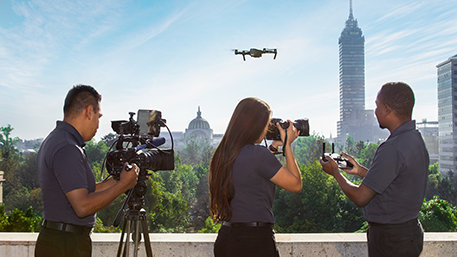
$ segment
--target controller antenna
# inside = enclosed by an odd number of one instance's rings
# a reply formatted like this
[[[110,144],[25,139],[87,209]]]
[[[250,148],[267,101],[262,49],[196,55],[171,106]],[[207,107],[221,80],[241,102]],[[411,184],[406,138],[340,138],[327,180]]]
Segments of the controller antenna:
[[[326,145],[324,141],[322,148],[322,158],[325,162],[325,145]]]

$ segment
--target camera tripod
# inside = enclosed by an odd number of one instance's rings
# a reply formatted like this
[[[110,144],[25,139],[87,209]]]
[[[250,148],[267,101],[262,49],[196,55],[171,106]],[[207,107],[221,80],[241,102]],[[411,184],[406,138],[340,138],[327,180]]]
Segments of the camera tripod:
[[[152,252],[148,230],[146,218],[146,212],[143,206],[144,199],[136,199],[135,195],[131,200],[132,193],[136,190],[134,187],[129,193],[127,197],[121,210],[119,211],[124,211],[124,221],[120,240],[118,248],[117,257],[129,257],[130,243],[130,235],[132,236],[132,240],[134,244],[133,255],[134,257],[138,257],[139,244],[141,240],[140,227],[141,222],[141,230],[143,234],[144,241],[146,253],[147,257],[153,257]],[[119,220],[117,217],[114,225],[119,225]],[[128,209],[124,209],[126,203],[130,204]],[[125,242],[124,239],[124,234],[125,236]]]

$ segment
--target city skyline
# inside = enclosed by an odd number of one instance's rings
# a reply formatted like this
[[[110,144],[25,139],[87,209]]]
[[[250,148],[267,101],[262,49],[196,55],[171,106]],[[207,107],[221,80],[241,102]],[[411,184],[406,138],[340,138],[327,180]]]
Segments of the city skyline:
[[[62,117],[63,98],[74,84],[90,84],[102,94],[102,117],[96,139],[111,133],[110,120],[128,119],[128,112],[140,109],[159,109],[172,131],[184,131],[199,105],[215,134],[223,133],[236,105],[241,99],[251,96],[259,97],[270,104],[274,117],[294,119],[309,118],[311,130],[327,137],[337,135],[336,124],[339,118],[338,65],[338,39],[348,17],[349,0],[328,0],[316,2],[289,1],[284,3],[257,1],[161,1],[157,2],[115,1],[80,2],[62,1],[50,5],[43,1],[1,1],[0,6],[0,77],[1,110],[0,126],[11,124],[14,129],[12,135],[25,139],[45,137]],[[353,12],[365,37],[365,109],[374,109],[374,100],[381,85],[389,81],[404,81],[412,86],[416,96],[413,118],[437,120],[437,86],[436,65],[457,53],[457,8],[452,1],[398,1],[388,0],[381,3],[374,1],[353,1]],[[247,49],[252,48],[278,48],[276,61],[269,55],[258,58],[235,56],[232,49]]]

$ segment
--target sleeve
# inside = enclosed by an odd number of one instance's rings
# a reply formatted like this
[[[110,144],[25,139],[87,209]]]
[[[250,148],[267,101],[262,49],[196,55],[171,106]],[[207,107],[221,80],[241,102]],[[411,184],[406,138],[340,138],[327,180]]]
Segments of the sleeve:
[[[392,144],[382,144],[377,150],[374,157],[372,164],[365,177],[362,183],[377,193],[383,193],[386,188],[392,183],[394,179],[398,176],[400,168],[400,159],[399,154]]]
[[[279,161],[266,147],[258,146],[259,147],[257,152],[256,159],[256,160],[258,164],[258,169],[257,169],[260,176],[268,180],[270,180],[279,170],[282,166],[282,165]]]
[[[75,189],[82,188],[88,188],[88,184],[86,175],[87,163],[81,151],[77,146],[73,145],[68,145],[58,150],[54,156],[53,166],[53,170],[59,184],[62,190],[66,193]]]

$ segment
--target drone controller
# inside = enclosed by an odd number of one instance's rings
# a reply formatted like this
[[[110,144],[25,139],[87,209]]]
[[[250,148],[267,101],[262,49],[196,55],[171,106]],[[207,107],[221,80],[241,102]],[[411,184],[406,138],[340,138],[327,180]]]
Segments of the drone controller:
[[[325,161],[327,161],[326,159],[326,155],[329,156],[337,162],[339,168],[342,169],[350,169],[354,167],[354,165],[346,158],[341,155],[334,152],[334,143],[332,143],[332,153],[325,153],[325,143],[323,143],[322,159]]]

